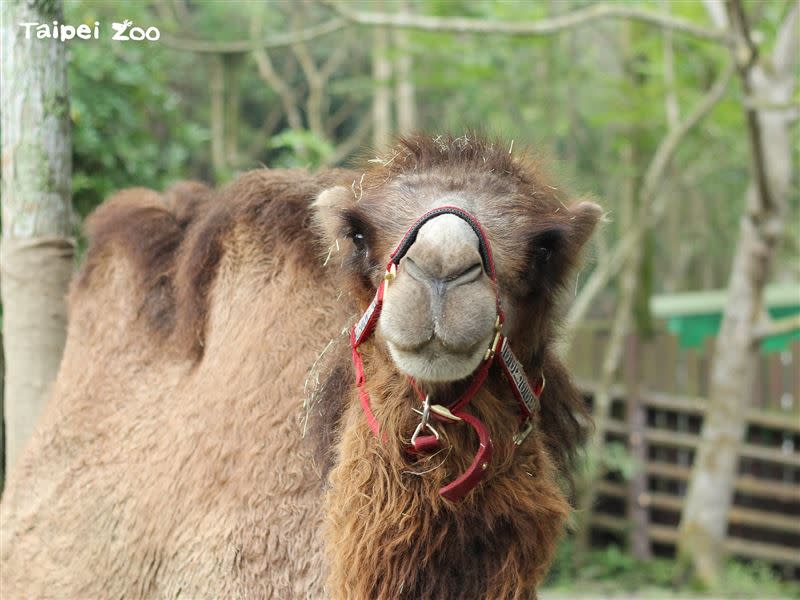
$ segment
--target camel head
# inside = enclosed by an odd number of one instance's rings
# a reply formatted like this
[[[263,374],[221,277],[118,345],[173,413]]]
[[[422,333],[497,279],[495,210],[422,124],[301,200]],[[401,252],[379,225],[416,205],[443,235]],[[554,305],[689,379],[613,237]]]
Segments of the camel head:
[[[528,158],[512,154],[507,147],[481,138],[432,138],[419,136],[400,140],[387,154],[369,162],[369,168],[348,187],[334,187],[321,193],[316,203],[317,214],[330,247],[329,261],[339,261],[359,310],[366,308],[385,274],[388,259],[406,233],[428,212],[442,206],[458,207],[473,216],[481,228],[454,214],[445,213],[425,221],[416,231],[416,237],[396,267],[396,275],[387,286],[376,331],[379,343],[384,345],[397,369],[422,383],[441,386],[467,378],[479,366],[495,335],[498,297],[505,315],[504,332],[522,356],[536,351],[551,334],[552,309],[558,293],[602,212],[594,202],[569,202],[562,192],[548,183]],[[496,283],[492,280],[486,252],[494,259]]]

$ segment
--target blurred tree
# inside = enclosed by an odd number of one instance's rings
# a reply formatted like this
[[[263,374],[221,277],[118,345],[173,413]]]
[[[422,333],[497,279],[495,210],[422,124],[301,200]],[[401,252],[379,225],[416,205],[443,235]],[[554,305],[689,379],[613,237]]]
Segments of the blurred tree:
[[[2,289],[4,354],[6,363],[5,388],[6,460],[12,466],[30,436],[46,401],[48,388],[57,374],[66,336],[66,313],[65,298],[72,273],[74,250],[70,196],[71,179],[69,103],[65,44],[51,39],[38,39],[34,31],[28,36],[20,23],[63,22],[61,1],[11,1],[2,3],[2,87],[0,94],[2,113],[2,194],[3,198],[0,285]]]
[[[387,40],[388,32],[385,28],[375,27],[372,33],[373,38],[372,59],[372,74],[374,81],[374,90],[372,111],[373,127],[373,136],[372,143],[375,148],[383,148],[389,143],[392,130],[392,120],[390,82],[392,75],[392,65],[388,53],[388,45]],[[382,0],[377,0],[377,9],[383,8]]]
[[[395,97],[397,117],[397,131],[401,134],[409,134],[416,130],[417,124],[416,111],[415,88],[412,78],[413,60],[408,38],[408,32],[401,30],[394,30],[394,41],[397,53],[394,69],[396,73],[395,82]],[[412,12],[408,0],[401,0],[398,5],[401,14],[406,14]]]
[[[727,302],[716,343],[710,381],[709,403],[681,520],[679,552],[686,571],[708,587],[717,586],[722,566],[728,511],[732,502],[739,450],[746,428],[746,411],[758,358],[759,327],[766,328],[763,294],[782,237],[793,170],[792,145],[787,108],[797,88],[797,66],[800,53],[800,4],[793,2],[779,29],[771,54],[759,50],[754,41],[748,16],[740,0],[729,0],[726,5],[714,0],[705,0],[710,15],[720,26],[727,25],[736,37],[731,51],[737,63],[744,92],[744,104],[750,144],[753,182],[747,188],[745,210],[740,219],[739,235],[730,275]]]

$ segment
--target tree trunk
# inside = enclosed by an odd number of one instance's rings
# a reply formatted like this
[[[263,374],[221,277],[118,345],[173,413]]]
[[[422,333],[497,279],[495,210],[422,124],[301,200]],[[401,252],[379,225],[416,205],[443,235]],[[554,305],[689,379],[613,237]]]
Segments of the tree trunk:
[[[226,174],[227,167],[225,152],[225,69],[224,60],[221,55],[213,55],[210,60],[210,77],[209,88],[210,94],[211,148],[212,166],[215,178],[218,182]]]
[[[388,31],[384,28],[377,27],[373,33],[372,70],[374,90],[372,115],[373,119],[373,143],[376,149],[382,149],[388,144],[391,134],[391,93],[389,85],[391,76],[391,64],[388,57],[387,39]],[[382,6],[382,2],[376,7],[380,10]]]
[[[591,534],[591,519],[597,496],[598,483],[607,473],[605,459],[606,438],[612,407],[612,387],[621,362],[626,339],[633,323],[632,317],[637,286],[641,255],[638,251],[628,258],[621,274],[618,301],[602,366],[600,381],[594,396],[593,409],[594,431],[586,449],[587,465],[579,496],[576,530],[575,564],[580,567],[585,561],[590,548]],[[627,229],[635,221],[637,185],[635,175],[636,171],[637,153],[634,145],[636,136],[632,136],[632,141],[621,150],[621,163],[625,165],[627,176],[622,192],[620,219],[622,228]]]
[[[2,83],[0,90],[2,144],[2,241],[0,245],[0,286],[2,290],[5,367],[6,464],[11,467],[31,434],[44,405],[49,387],[57,373],[65,341],[66,312],[65,297],[73,268],[74,246],[71,213],[71,145],[66,63],[66,45],[53,40],[26,39],[21,23],[63,21],[61,2],[24,2],[18,1],[2,2]]]
[[[791,137],[787,110],[746,108],[750,136],[754,181],[748,188],[745,214],[741,216],[739,237],[730,275],[727,301],[719,334],[717,338],[710,381],[709,402],[682,516],[679,541],[679,555],[684,567],[682,575],[690,575],[706,586],[713,587],[718,581],[723,559],[728,510],[732,502],[739,450],[746,428],[745,418],[758,352],[756,329],[764,310],[763,292],[783,229],[783,219],[793,170]],[[790,105],[796,83],[795,67],[798,53],[798,4],[794,5],[780,29],[771,61],[763,57],[756,63],[747,58],[750,36],[737,1],[730,4],[733,27],[739,40],[733,51],[739,60],[745,96],[777,107]],[[719,5],[709,3],[709,13],[720,20]]]
[[[625,356],[623,364],[623,376],[625,384],[626,404],[626,420],[629,428],[628,449],[630,458],[636,466],[628,482],[627,497],[627,518],[631,525],[629,536],[629,550],[637,560],[647,560],[653,556],[649,537],[648,476],[644,468],[648,459],[648,451],[645,433],[647,422],[647,409],[642,400],[640,358],[643,349],[639,335],[635,333],[628,336],[625,345]]]
[[[405,135],[412,133],[417,128],[416,119],[415,89],[412,77],[412,62],[407,31],[396,29],[393,34],[398,54],[395,64],[397,74],[396,79],[395,93],[397,114],[397,129],[400,134]],[[411,12],[408,1],[402,0],[399,4],[400,12],[407,14]]]
[[[4,390],[5,382],[4,378],[5,372],[2,329],[0,327],[0,496],[4,488],[5,476],[6,454],[5,450],[4,411]]]
[[[240,57],[235,55],[228,55],[224,58],[226,63],[225,74],[225,109],[224,148],[226,164],[230,169],[237,169],[239,162],[239,152],[238,127],[240,119],[239,114],[241,62]]]

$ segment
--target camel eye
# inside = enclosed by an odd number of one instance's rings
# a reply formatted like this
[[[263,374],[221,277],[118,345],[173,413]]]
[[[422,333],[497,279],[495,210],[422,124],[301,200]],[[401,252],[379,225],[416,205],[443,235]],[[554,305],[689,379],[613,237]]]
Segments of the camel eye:
[[[358,253],[364,253],[366,249],[366,240],[364,234],[359,232],[354,232],[351,236],[354,245]]]
[[[367,254],[367,235],[370,230],[369,225],[357,211],[349,211],[344,214],[344,235],[352,241],[355,249],[355,254],[363,256]]]
[[[561,248],[564,242],[564,234],[560,229],[554,228],[539,233],[531,240],[530,247],[531,258],[541,264],[548,263],[556,252]]]
[[[540,262],[545,263],[549,261],[553,253],[553,249],[545,246],[540,246],[535,249],[536,259]]]
[[[558,228],[550,228],[535,234],[529,241],[527,257],[527,279],[538,287],[545,281],[552,281],[558,278],[562,263],[560,259],[565,243],[565,233]]]

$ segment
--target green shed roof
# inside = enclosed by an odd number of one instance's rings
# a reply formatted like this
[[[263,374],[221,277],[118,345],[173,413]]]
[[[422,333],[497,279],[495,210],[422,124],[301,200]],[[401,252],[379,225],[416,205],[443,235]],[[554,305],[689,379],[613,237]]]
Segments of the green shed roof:
[[[722,314],[727,298],[727,290],[708,291],[658,295],[651,298],[650,308],[655,317],[666,319],[668,330],[677,335],[681,347],[687,348],[701,346],[706,338],[716,335],[721,324]],[[779,319],[800,313],[800,284],[780,284],[767,287],[765,294],[767,311],[773,319]],[[770,337],[762,341],[762,351],[767,352],[782,351],[795,339],[800,339],[800,329],[794,331]]]
[[[684,315],[721,314],[727,300],[727,290],[702,291],[655,295],[651,299],[650,308],[654,316],[661,318],[666,318]],[[767,308],[779,308],[800,307],[800,283],[786,284],[768,285],[765,293]]]

